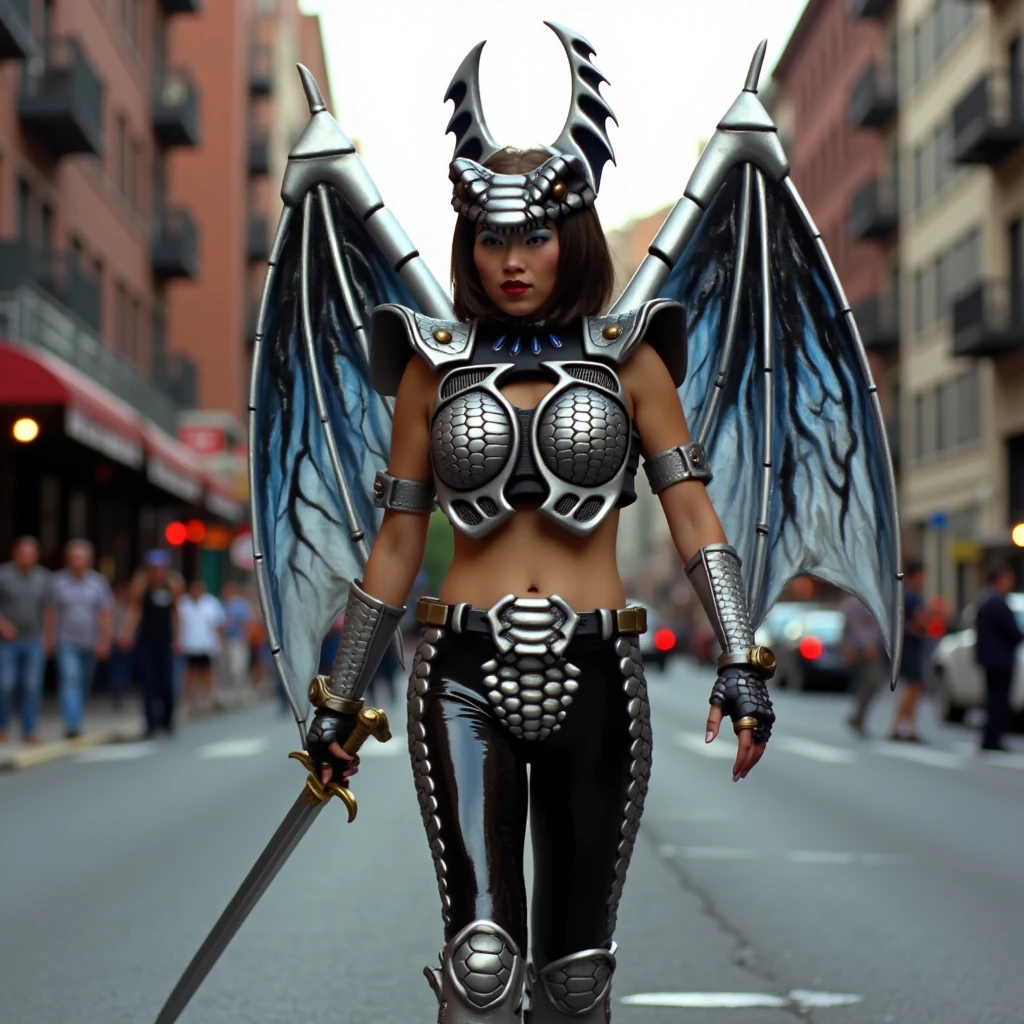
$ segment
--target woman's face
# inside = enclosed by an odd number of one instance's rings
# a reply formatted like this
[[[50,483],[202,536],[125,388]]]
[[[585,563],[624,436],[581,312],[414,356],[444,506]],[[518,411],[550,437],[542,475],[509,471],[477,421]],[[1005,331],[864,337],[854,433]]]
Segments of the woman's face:
[[[474,262],[487,297],[505,315],[528,318],[545,306],[555,290],[559,257],[558,232],[551,226],[522,233],[504,234],[482,227],[476,235],[473,254]]]

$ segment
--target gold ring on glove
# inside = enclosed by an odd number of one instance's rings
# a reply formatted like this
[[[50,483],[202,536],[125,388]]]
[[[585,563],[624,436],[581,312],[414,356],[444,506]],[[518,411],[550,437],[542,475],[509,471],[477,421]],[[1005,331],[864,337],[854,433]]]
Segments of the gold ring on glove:
[[[759,721],[754,716],[744,716],[733,723],[734,731],[737,735],[743,731],[748,730],[753,730],[759,727]]]

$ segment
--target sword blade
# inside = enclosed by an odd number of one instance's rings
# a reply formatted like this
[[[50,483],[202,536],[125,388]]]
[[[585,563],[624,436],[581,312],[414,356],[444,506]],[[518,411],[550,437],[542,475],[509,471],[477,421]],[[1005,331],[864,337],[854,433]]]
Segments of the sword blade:
[[[155,1024],[173,1024],[178,1018],[306,832],[326,803],[311,805],[303,793],[295,802],[188,966],[157,1017]]]

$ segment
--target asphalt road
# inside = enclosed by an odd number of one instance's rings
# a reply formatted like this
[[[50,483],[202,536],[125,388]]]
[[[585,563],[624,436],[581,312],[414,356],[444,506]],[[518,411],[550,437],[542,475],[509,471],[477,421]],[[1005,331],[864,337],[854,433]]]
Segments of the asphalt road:
[[[1024,755],[977,756],[970,731],[923,720],[930,747],[856,740],[843,729],[844,699],[810,694],[777,696],[778,726],[765,759],[744,782],[731,783],[732,736],[705,748],[702,737],[710,673],[679,665],[651,679],[655,737],[654,779],[619,918],[620,957],[613,992],[617,1024],[781,1024],[798,1020],[824,1024],[1023,1024],[1024,1012]],[[284,756],[297,745],[297,731],[266,706],[195,724],[172,741],[98,748],[63,762],[0,778],[3,951],[0,957],[0,1020],[5,1024],[150,1024],[182,970],[301,788],[303,770]],[[428,1024],[436,1019],[436,1002],[420,972],[442,944],[437,893],[399,726],[394,742],[367,759],[354,785],[362,808],[353,826],[334,804],[320,817],[180,1020],[185,1024]],[[874,730],[885,733],[889,695],[875,709]]]

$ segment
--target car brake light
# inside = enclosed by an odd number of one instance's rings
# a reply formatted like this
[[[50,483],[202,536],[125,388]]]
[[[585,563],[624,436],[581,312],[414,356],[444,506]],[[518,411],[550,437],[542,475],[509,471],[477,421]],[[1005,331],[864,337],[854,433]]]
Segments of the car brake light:
[[[823,652],[823,646],[821,642],[818,638],[811,636],[806,636],[800,641],[799,648],[799,652],[804,659],[813,661],[820,657]]]
[[[931,639],[939,639],[944,636],[946,630],[943,622],[938,619],[932,619],[927,624],[926,631]]]
[[[656,631],[654,637],[654,645],[656,650],[660,652],[666,652],[672,650],[676,644],[676,635],[671,629],[664,627]]]

